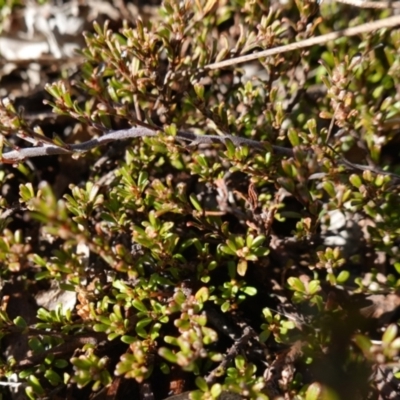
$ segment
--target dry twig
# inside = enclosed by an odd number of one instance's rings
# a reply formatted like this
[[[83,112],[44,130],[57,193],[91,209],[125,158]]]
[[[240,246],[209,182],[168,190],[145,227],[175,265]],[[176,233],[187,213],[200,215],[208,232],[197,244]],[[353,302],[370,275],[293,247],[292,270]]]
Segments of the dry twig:
[[[400,15],[396,15],[391,17],[353,27],[319,36],[306,39],[302,41],[269,49],[256,53],[250,54],[232,59],[206,65],[204,69],[209,70],[218,69],[262,58],[284,53],[291,51],[302,49],[316,45],[320,45],[343,37],[350,37],[384,28],[392,28],[400,25]]]
[[[79,144],[66,145],[63,147],[45,144],[39,147],[23,148],[11,151],[3,154],[0,162],[14,164],[23,161],[28,158],[51,155],[75,154],[84,153],[97,147],[102,146],[115,141],[144,137],[157,137],[160,131],[156,130],[152,130],[144,127],[132,127],[132,128],[108,132],[104,135]],[[175,138],[185,142],[189,142],[188,146],[192,147],[201,144],[224,143],[229,140],[236,146],[247,146],[255,150],[264,151],[269,148],[273,150],[275,154],[283,156],[293,156],[293,150],[282,146],[272,145],[243,137],[228,135],[198,135],[192,132],[178,131]],[[339,164],[344,166],[351,170],[364,171],[371,171],[378,174],[390,176],[400,181],[399,175],[376,168],[364,165],[351,163],[332,149],[339,157]]]
[[[400,2],[392,1],[371,1],[365,0],[367,1],[361,0],[336,0],[336,2],[337,2],[350,5],[356,7],[362,8],[383,9],[400,9]]]

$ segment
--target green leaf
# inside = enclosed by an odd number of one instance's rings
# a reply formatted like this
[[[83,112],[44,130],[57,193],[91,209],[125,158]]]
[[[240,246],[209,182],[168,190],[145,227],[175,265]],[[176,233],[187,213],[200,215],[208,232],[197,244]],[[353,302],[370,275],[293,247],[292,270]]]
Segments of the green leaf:
[[[246,294],[250,296],[255,296],[257,293],[257,289],[253,287],[247,286],[246,286],[242,288],[242,291]]]
[[[252,243],[250,245],[251,248],[255,248],[259,247],[264,243],[265,239],[266,239],[264,235],[260,235],[258,236],[252,240]]]
[[[47,369],[44,374],[44,377],[50,381],[51,385],[55,386],[61,383],[62,381],[62,379],[58,373],[51,369]]]
[[[230,303],[227,301],[225,302],[221,305],[221,311],[225,313],[226,312],[230,309]]]
[[[138,310],[144,313],[148,313],[148,311],[146,307],[140,300],[136,299],[135,298],[132,302],[132,306],[136,308]]]
[[[293,148],[300,145],[300,139],[298,135],[298,134],[295,129],[291,128],[288,131],[288,137],[290,142]]]
[[[237,272],[239,276],[245,276],[247,270],[248,264],[247,260],[245,259],[243,259],[239,261],[237,265]]]
[[[94,324],[93,329],[96,332],[106,332],[110,327],[109,325],[101,324]]]
[[[45,350],[45,348],[40,340],[36,337],[32,337],[29,341],[28,343],[30,348],[35,352],[41,352]]]
[[[21,316],[17,316],[13,321],[15,325],[19,328],[24,329],[28,326],[25,320]]]
[[[220,398],[220,397],[222,393],[222,386],[220,384],[216,383],[217,384],[213,384],[210,391],[213,398],[216,399]]]
[[[129,344],[131,344],[137,341],[137,338],[132,336],[126,335],[125,335],[121,337],[121,341],[124,343]]]
[[[363,183],[361,178],[360,175],[356,174],[352,174],[349,178],[350,183],[354,186],[354,187],[359,188],[361,187]]]
[[[204,100],[204,85],[198,84],[200,83],[196,83],[195,82],[194,87],[195,92],[200,100]]]
[[[208,385],[204,378],[200,377],[196,377],[195,382],[196,385],[201,391],[206,392],[208,391]]]
[[[322,183],[323,190],[324,189],[332,199],[336,197],[336,190],[334,184],[330,181],[326,181]]]
[[[322,389],[321,384],[316,382],[313,382],[307,389],[306,396],[306,400],[319,400],[321,399]]]
[[[337,283],[342,284],[346,282],[349,279],[350,275],[349,271],[345,270],[344,270],[340,272],[340,273],[337,277]]]
[[[196,292],[195,297],[198,300],[202,303],[204,303],[208,300],[209,296],[209,291],[207,287],[202,287]]]
[[[61,369],[66,368],[69,364],[67,360],[62,359],[58,359],[54,361],[54,366],[57,368]]]
[[[382,341],[385,345],[389,345],[396,337],[398,332],[398,326],[395,324],[390,324],[386,329],[382,337]]]
[[[299,278],[295,277],[289,277],[287,281],[288,281],[288,286],[289,284],[290,288],[296,291],[298,291],[302,293],[305,293],[305,286],[304,284]]]
[[[318,280],[313,280],[309,283],[308,288],[308,293],[312,295],[313,295],[321,290],[320,283]]]
[[[28,376],[27,380],[32,387],[35,393],[36,394],[43,395],[45,392],[38,379],[35,375],[32,375]]]
[[[236,148],[232,141],[230,140],[225,140],[225,144],[227,149],[227,153],[229,158],[234,158],[236,150]]]
[[[202,212],[203,210],[200,203],[197,198],[195,194],[193,193],[191,193],[189,197],[192,204],[195,208],[197,211]]]
[[[240,370],[244,369],[246,365],[246,361],[244,357],[240,355],[235,357],[235,364],[236,368]]]
[[[136,329],[138,329],[142,330],[147,326],[153,321],[152,318],[142,318],[136,325]]]
[[[368,354],[370,352],[372,345],[371,341],[367,336],[360,334],[356,334],[354,338],[355,341],[358,347],[362,350],[364,354]]]
[[[158,353],[160,356],[164,358],[168,361],[172,363],[176,363],[177,362],[177,358],[176,354],[171,351],[170,349],[163,347],[159,349]]]

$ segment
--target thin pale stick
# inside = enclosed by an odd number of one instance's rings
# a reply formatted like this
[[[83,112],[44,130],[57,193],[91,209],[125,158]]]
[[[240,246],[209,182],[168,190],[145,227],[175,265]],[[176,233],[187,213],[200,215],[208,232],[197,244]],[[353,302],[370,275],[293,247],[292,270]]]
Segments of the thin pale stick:
[[[259,52],[219,62],[206,65],[203,69],[210,70],[218,69],[246,62],[287,52],[323,44],[327,42],[335,40],[342,37],[350,37],[384,28],[392,28],[400,25],[400,15],[396,15],[391,17],[353,27],[304,40],[286,45],[273,48]]]
[[[381,1],[374,1],[352,0],[334,0],[337,2],[350,5],[355,7],[362,8],[383,9],[400,9],[400,2],[396,2],[388,1],[387,2]]]

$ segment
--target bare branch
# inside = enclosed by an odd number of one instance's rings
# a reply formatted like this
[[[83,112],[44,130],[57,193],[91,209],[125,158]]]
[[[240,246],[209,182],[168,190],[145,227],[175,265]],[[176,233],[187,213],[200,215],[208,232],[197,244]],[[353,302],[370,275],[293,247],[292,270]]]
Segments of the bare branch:
[[[336,0],[336,2],[347,4],[356,7],[362,8],[383,9],[400,9],[400,3],[397,1],[378,1],[358,0]]]
[[[400,15],[396,15],[391,17],[353,27],[319,36],[318,37],[314,37],[298,42],[265,50],[260,52],[247,55],[215,63],[209,64],[204,67],[205,70],[210,70],[222,68],[246,62],[287,52],[323,44],[327,42],[335,40],[342,37],[348,37],[370,32],[378,29],[387,28],[392,28],[400,25]]]
[[[56,155],[80,153],[84,153],[94,148],[105,145],[111,142],[136,138],[141,137],[155,137],[159,134],[157,130],[153,130],[143,127],[133,127],[128,129],[113,131],[107,133],[101,136],[82,143],[68,145],[68,148],[45,144],[39,147],[22,148],[2,154],[1,162],[6,163],[17,163],[29,158],[51,155]],[[265,150],[266,146],[261,142],[246,138],[228,135],[223,136],[213,135],[197,135],[191,132],[186,132],[180,131],[176,134],[176,138],[188,142],[193,146],[200,144],[223,143],[227,140],[231,141],[237,146],[246,145],[252,148],[260,150]],[[292,155],[292,150],[279,146],[271,146],[275,153],[282,155]]]
[[[22,148],[8,152],[3,154],[0,162],[5,163],[14,164],[23,161],[28,158],[52,155],[77,154],[86,152],[94,148],[116,141],[124,140],[142,137],[157,137],[160,131],[150,129],[143,127],[132,127],[132,128],[114,131],[111,131],[101,136],[82,143],[69,145],[68,148],[51,145],[44,145],[40,147]],[[266,151],[269,147],[275,154],[283,156],[293,156],[293,149],[269,144],[247,138],[229,135],[198,135],[194,133],[185,131],[178,131],[174,138],[185,142],[189,142],[188,146],[194,146],[202,144],[224,143],[229,140],[236,146],[247,146],[250,148],[261,151]],[[393,177],[396,181],[400,180],[399,175],[376,168],[364,165],[351,163],[329,146],[339,157],[339,164],[344,166],[351,170],[364,171],[368,170],[378,174],[387,175]]]

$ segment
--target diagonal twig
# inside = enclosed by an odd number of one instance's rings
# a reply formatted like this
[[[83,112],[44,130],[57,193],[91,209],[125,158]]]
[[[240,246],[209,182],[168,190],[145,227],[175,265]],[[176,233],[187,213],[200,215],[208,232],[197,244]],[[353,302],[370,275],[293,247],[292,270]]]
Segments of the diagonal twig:
[[[358,0],[334,0],[337,2],[361,8],[383,9],[400,9],[400,2],[396,1],[378,1]]]
[[[400,15],[396,15],[391,17],[349,28],[319,36],[306,39],[302,41],[269,49],[259,52],[227,60],[206,65],[203,69],[210,70],[218,69],[246,62],[287,52],[305,48],[315,45],[320,45],[330,41],[332,41],[342,37],[348,37],[370,32],[376,30],[384,28],[392,28],[400,25]]]

